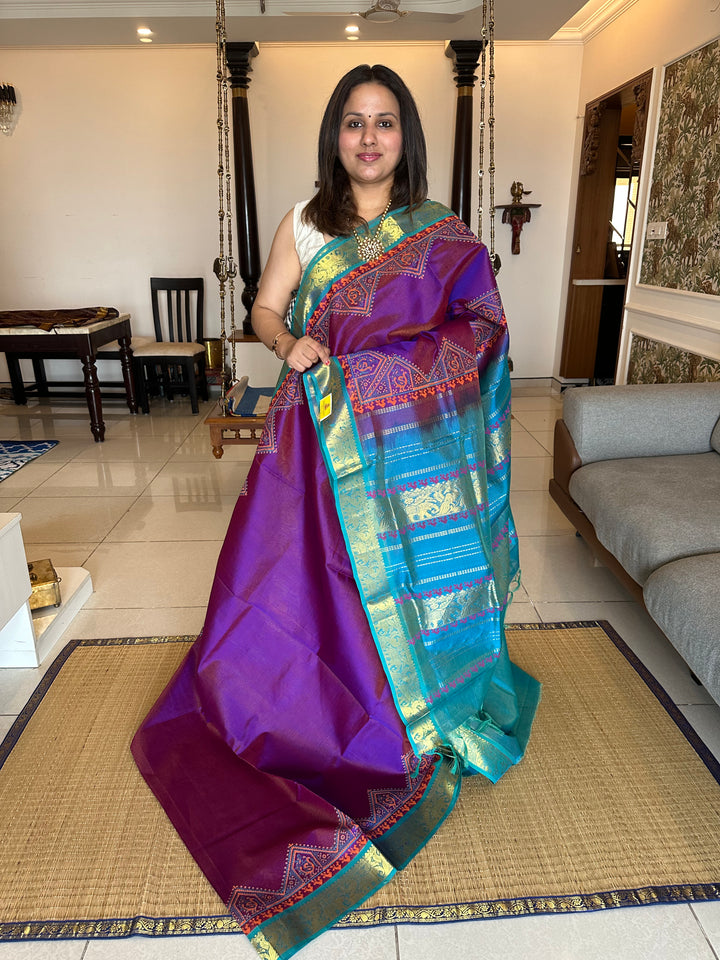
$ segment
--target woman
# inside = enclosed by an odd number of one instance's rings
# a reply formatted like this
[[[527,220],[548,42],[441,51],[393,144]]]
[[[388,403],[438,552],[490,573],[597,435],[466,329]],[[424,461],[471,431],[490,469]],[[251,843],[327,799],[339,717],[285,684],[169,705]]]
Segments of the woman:
[[[481,773],[494,781],[523,755],[540,690],[537,683],[509,662],[504,641],[504,612],[517,568],[517,540],[509,506],[509,392],[505,323],[486,249],[448,209],[426,200],[425,144],[415,103],[401,79],[385,66],[361,66],[343,77],[328,104],[320,134],[318,194],[286,216],[278,228],[252,313],[259,338],[285,361],[260,444],[222,549],[203,633],[134,739],[138,766],[207,876],[263,958],[288,957],[405,867],[440,825],[456,799],[462,774]],[[294,290],[298,289],[290,331],[283,320]]]

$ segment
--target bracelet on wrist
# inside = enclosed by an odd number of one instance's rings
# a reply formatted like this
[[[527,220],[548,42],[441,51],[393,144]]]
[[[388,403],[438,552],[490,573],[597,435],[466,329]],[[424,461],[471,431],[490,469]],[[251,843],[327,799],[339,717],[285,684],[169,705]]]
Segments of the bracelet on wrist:
[[[289,330],[284,330],[277,334],[273,339],[270,349],[280,361],[285,359],[280,356],[277,350],[277,345],[280,338],[284,335],[291,335]]]

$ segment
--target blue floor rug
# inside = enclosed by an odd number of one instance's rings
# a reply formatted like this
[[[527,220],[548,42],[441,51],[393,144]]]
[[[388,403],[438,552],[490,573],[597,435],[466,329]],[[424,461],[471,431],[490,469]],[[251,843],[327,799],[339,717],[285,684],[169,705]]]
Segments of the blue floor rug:
[[[53,448],[59,442],[55,440],[48,440],[46,441],[0,441],[0,482],[6,479],[27,463],[35,459]]]

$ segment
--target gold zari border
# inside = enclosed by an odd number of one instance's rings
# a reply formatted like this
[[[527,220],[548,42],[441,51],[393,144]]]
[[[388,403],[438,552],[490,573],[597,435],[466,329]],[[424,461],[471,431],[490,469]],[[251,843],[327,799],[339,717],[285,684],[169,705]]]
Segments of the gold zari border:
[[[625,907],[715,901],[720,899],[720,884],[694,884],[665,887],[654,887],[589,894],[571,894],[553,897],[513,898],[499,900],[420,906],[403,905],[353,910],[333,925],[333,929],[359,928],[396,923],[425,924],[547,914],[562,914],[588,912]],[[142,917],[114,920],[53,921],[0,923],[0,942],[43,940],[117,938],[138,935],[158,937],[241,933],[240,926],[229,916],[211,917],[158,918]],[[252,935],[256,950],[263,939],[259,931]],[[278,954],[266,953],[267,960],[275,960]]]
[[[289,955],[323,931],[334,917],[341,916],[344,908],[348,903],[361,904],[394,875],[395,870],[389,862],[369,841],[362,851],[334,877],[298,903],[260,925],[248,934],[249,939],[263,960],[276,960],[284,955]]]
[[[0,942],[41,940],[86,939],[106,939],[125,938],[133,935],[152,936],[181,936],[242,933],[240,926],[230,915],[217,916],[163,917],[156,918],[144,916],[120,919],[73,920],[63,921],[12,922],[0,923]]]
[[[624,907],[711,901],[720,899],[720,884],[692,884],[688,885],[651,887],[587,894],[572,894],[550,897],[512,898],[497,900],[422,906],[393,906],[354,910],[334,925],[338,928],[348,928],[381,925],[392,923],[435,923],[515,917],[546,914],[562,914],[588,912]]]

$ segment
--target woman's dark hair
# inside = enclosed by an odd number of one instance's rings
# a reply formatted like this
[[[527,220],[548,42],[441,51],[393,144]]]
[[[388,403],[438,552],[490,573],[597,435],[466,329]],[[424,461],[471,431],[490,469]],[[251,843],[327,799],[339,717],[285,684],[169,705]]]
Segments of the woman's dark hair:
[[[425,138],[415,101],[404,81],[387,66],[363,64],[354,68],[342,77],[329,100],[320,127],[318,150],[319,190],[304,210],[304,219],[325,234],[332,236],[348,235],[363,220],[358,216],[349,178],[338,157],[338,144],[344,108],[353,89],[359,85],[369,83],[381,84],[393,93],[399,103],[403,148],[401,158],[395,171],[391,194],[391,208],[406,206],[413,211],[427,198],[427,162]]]

